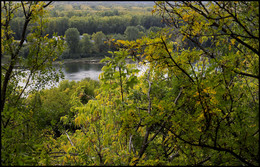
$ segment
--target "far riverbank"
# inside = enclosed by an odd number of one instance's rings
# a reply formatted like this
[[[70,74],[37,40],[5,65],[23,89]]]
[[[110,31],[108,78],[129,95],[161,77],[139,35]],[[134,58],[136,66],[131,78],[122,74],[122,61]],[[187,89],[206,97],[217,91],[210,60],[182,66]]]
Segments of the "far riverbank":
[[[106,64],[104,63],[99,62],[106,57],[102,56],[98,56],[100,57],[89,57],[85,58],[73,59],[67,59],[57,60],[53,62],[53,65],[57,65],[61,63],[62,64],[75,63],[79,63],[96,64]],[[10,56],[3,56],[1,59],[1,65],[2,65],[9,62],[10,60]],[[125,60],[129,63],[134,62],[130,59]],[[15,66],[15,67],[19,67],[19,64],[18,64],[16,65]]]
[[[62,64],[73,63],[80,63],[95,64],[103,64],[105,63],[100,63],[100,61],[104,58],[106,57],[89,57],[87,58],[71,59],[67,59],[57,60],[53,62],[54,65],[62,63]],[[9,62],[10,62],[10,56],[3,56],[1,59],[1,65],[5,64]],[[16,67],[20,65],[15,65]]]
[[[58,60],[52,63],[55,64],[59,64],[61,62],[62,64],[71,63],[80,63],[78,62],[82,63],[95,64],[104,64],[99,62],[104,58],[106,57],[89,57],[87,58],[71,59],[66,59]]]
[[[55,65],[56,64],[63,63],[61,64],[74,63],[80,63],[95,64],[106,64],[104,63],[99,62],[106,57],[89,57],[87,58],[71,59],[66,59],[58,60],[52,63]],[[129,62],[134,62],[130,59],[126,59],[126,62],[131,63]]]

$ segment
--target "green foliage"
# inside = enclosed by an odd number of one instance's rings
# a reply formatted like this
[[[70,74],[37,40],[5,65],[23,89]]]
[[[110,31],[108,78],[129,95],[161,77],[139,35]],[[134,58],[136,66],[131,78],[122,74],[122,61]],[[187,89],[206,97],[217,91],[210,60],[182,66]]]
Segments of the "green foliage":
[[[48,129],[43,130],[46,132],[38,131],[36,126],[37,122],[33,118],[33,106],[28,106],[25,99],[28,94],[42,88],[51,81],[52,82],[58,81],[62,76],[61,71],[56,72],[52,66],[52,62],[55,61],[62,52],[64,42],[59,39],[50,39],[43,35],[45,20],[43,20],[46,12],[45,9],[49,4],[38,2],[19,3],[13,2],[1,2],[2,7],[1,14],[1,30],[3,43],[1,42],[2,54],[10,56],[10,60],[1,65],[1,124],[2,122],[1,137],[2,146],[1,151],[1,163],[4,165],[37,165],[37,159],[42,151],[42,141],[50,134]],[[23,30],[21,29],[23,33],[20,41],[14,41],[14,33],[10,27],[14,14],[23,8],[24,10]],[[28,54],[25,60],[21,55],[21,51],[24,46],[25,40],[27,40],[26,49]],[[24,86],[19,85],[19,81],[24,83]],[[14,66],[18,66],[17,70]]]
[[[79,35],[79,30],[78,32],[77,28],[70,28],[66,30],[65,34],[65,38],[67,43],[69,47],[69,53],[75,54],[73,53],[78,53],[79,45],[79,40],[80,42]]]
[[[52,8],[49,8],[48,22],[46,28],[46,33],[43,35],[50,34],[50,38],[55,31],[59,35],[65,36],[65,31],[69,28],[77,28],[81,35],[85,33],[92,34],[101,31],[106,35],[111,34],[123,34],[127,27],[128,26],[135,26],[140,25],[148,29],[152,26],[164,27],[164,25],[161,21],[161,19],[159,16],[155,16],[151,17],[151,13],[145,9],[151,9],[154,3],[150,2],[144,4],[140,3],[129,2],[128,4],[123,3],[119,3],[111,2],[103,4],[100,6],[97,4],[103,2],[97,2],[94,4],[88,4],[89,2],[80,2],[81,6],[76,3],[71,4],[66,2],[56,2],[52,4]],[[24,12],[20,10],[14,14],[15,20],[11,22],[11,26],[15,33],[14,38],[15,36],[16,41],[20,39],[22,32],[21,33],[22,25],[21,23],[23,15],[19,14]]]
[[[128,26],[125,31],[124,33],[126,36],[127,40],[131,40],[129,41],[133,40],[137,40],[136,39],[141,37],[140,34],[139,29],[136,27],[132,26]]]
[[[106,38],[105,34],[101,31],[100,31],[96,33],[94,33],[92,34],[92,38],[94,42],[94,48],[96,52],[103,52],[105,50],[105,46],[104,42],[106,39]]]
[[[239,73],[235,70],[234,65],[243,69],[243,61],[238,60],[232,50],[237,53],[236,46],[231,47],[224,45],[215,49],[220,55],[216,58],[211,57],[205,50],[213,51],[206,45],[191,49],[179,48],[183,45],[171,40],[172,32],[166,29],[135,41],[125,41],[119,40],[115,43],[122,48],[118,51],[111,53],[113,57],[102,60],[108,64],[102,68],[104,72],[100,75],[101,87],[95,101],[89,101],[86,106],[77,107],[78,114],[75,120],[86,136],[83,138],[91,140],[89,136],[95,140],[90,142],[94,145],[94,149],[88,146],[98,161],[94,161],[91,165],[100,165],[104,163],[110,165],[195,165],[203,164],[210,165],[236,165],[249,164],[257,165],[258,150],[253,143],[257,143],[258,133],[257,120],[258,102],[252,99],[258,99],[258,74],[248,75],[244,73]],[[143,59],[143,63],[148,64],[148,70],[139,77],[132,75],[131,69],[125,65],[125,58],[132,58]],[[247,66],[247,70],[253,72],[255,67]],[[92,127],[93,131],[87,131],[88,127]],[[253,52],[247,51],[257,59]],[[109,130],[109,126],[113,126],[114,130]],[[106,154],[106,148],[111,154]],[[109,132],[110,138],[105,137]],[[203,37],[201,43],[206,42]],[[119,136],[114,139],[112,135]],[[185,28],[186,24],[180,28]]]
[[[90,55],[94,50],[93,49],[93,42],[92,44],[90,37],[92,37],[88,34],[83,34],[83,36],[81,40],[80,39],[81,53],[82,53],[86,55]]]
[[[99,77],[99,82],[88,79],[77,82],[62,81],[57,88],[35,92],[21,99],[21,102],[14,105],[15,98],[19,97],[19,92],[14,91],[8,94],[8,103],[3,111],[4,127],[3,131],[2,152],[4,164],[15,165],[19,164],[40,165],[98,165],[120,166],[137,165],[169,165],[173,166],[182,165],[248,165],[253,166],[259,165],[259,55],[259,44],[258,27],[259,23],[258,2],[184,2],[156,2],[152,13],[156,13],[162,16],[168,24],[169,28],[149,28],[149,35],[123,41],[121,36],[116,39],[101,32],[94,33],[92,37],[97,51],[102,52],[105,45],[103,39],[107,38],[108,46],[113,46],[114,51],[110,51],[111,56],[100,61],[105,64]],[[28,65],[33,62],[37,45],[33,45],[34,33],[27,38],[31,44]],[[91,36],[85,35],[81,41],[82,47],[87,54]],[[18,80],[11,80],[8,86],[8,91],[15,90]],[[67,5],[60,7],[69,10],[85,8],[83,6]],[[93,5],[90,9],[101,9],[105,11],[107,7]],[[5,40],[6,53],[11,48],[8,44],[13,40]],[[145,29],[137,25],[134,30],[145,33]],[[146,21],[143,27],[156,26]],[[110,13],[101,12],[100,15],[110,15]],[[139,71],[140,65],[145,70]],[[123,10],[118,9],[119,14]],[[1,79],[6,76],[2,74]],[[48,48],[44,48],[49,53]]]

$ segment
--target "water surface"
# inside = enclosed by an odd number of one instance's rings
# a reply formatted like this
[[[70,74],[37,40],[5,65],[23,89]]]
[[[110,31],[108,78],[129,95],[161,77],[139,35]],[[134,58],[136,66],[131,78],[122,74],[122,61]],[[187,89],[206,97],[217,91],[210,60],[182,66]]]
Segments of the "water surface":
[[[63,78],[70,81],[74,80],[75,81],[79,81],[87,77],[92,79],[94,80],[98,80],[98,77],[101,72],[102,72],[101,70],[104,65],[104,64],[91,63],[79,62],[75,62],[73,63],[66,63],[62,65],[62,71],[64,72],[65,78]]]
[[[95,80],[99,80],[99,76],[102,72],[101,70],[102,68],[105,64],[89,62],[69,62],[67,63],[62,64],[62,70],[64,74],[64,79],[62,80],[77,81],[75,82],[83,80],[81,79],[89,78]],[[55,87],[57,87],[59,83],[55,82],[45,85],[45,88],[49,89],[50,88],[54,86]],[[139,75],[144,72],[147,68],[147,67],[142,66],[138,65],[137,68],[140,70]],[[18,85],[25,86],[25,83],[21,80]],[[54,65],[54,67],[58,68],[58,65]],[[29,88],[28,88],[26,89],[31,89]]]

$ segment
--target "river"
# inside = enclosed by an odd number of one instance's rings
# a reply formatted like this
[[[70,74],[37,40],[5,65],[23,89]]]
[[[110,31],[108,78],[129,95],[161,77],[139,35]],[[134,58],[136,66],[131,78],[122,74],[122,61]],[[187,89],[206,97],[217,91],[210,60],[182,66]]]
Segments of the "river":
[[[99,80],[99,76],[102,72],[102,67],[106,64],[97,63],[97,61],[93,63],[94,62],[83,62],[77,61],[79,62],[67,62],[62,64],[62,70],[64,74],[64,80],[75,81],[79,81],[85,78],[89,78],[95,80]],[[140,71],[139,75],[143,72],[145,71],[146,67],[138,65],[137,67]],[[53,86],[58,86],[59,83],[52,83],[52,85],[45,85],[45,88],[49,89],[50,88]],[[20,83],[19,81],[19,85],[24,86],[25,86],[25,83],[21,81]],[[54,65],[54,67],[59,67],[56,65]]]
[[[88,77],[94,80],[98,80],[99,75],[102,71],[101,70],[104,65],[105,64],[96,63],[78,62],[73,62],[69,63],[64,63],[62,66],[62,71],[64,72],[65,78],[63,79],[71,81],[73,80],[75,81],[79,81],[87,77]]]

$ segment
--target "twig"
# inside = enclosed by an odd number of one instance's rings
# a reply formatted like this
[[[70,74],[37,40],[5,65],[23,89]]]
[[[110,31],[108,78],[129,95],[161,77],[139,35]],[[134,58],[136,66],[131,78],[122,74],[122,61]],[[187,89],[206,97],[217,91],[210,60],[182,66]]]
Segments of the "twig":
[[[69,136],[65,130],[65,134],[66,134],[68,139],[73,147],[74,147],[74,145],[71,140]]]

